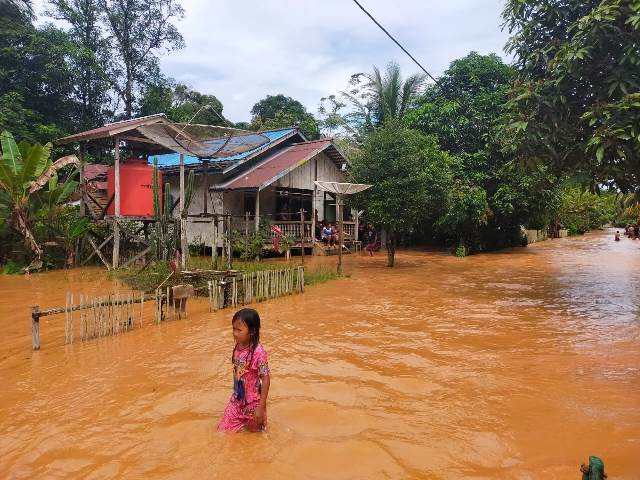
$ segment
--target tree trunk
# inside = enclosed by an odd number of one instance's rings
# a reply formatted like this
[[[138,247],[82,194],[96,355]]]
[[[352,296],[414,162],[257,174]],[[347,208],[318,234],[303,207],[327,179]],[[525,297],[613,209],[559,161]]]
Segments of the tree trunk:
[[[34,236],[30,230],[25,219],[23,212],[16,208],[13,213],[15,219],[17,230],[21,233],[29,247],[35,255],[35,257],[27,269],[34,268],[36,269],[41,268],[42,263],[41,258],[43,253],[42,249],[38,244]]]
[[[18,230],[22,234],[30,248],[39,260],[41,257],[43,252],[41,248],[36,241],[35,238],[27,225],[26,221],[23,214],[20,210],[16,210],[14,213]]]
[[[386,245],[387,247],[388,260],[387,267],[394,267],[395,263],[395,232],[388,232]]]
[[[133,111],[133,77],[131,72],[130,74],[129,68],[126,69],[128,70],[125,89],[125,111],[127,119],[131,119]]]

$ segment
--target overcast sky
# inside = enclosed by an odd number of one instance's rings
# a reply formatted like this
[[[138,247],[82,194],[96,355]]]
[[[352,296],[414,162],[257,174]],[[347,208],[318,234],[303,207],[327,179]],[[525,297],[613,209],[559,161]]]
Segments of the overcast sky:
[[[233,121],[249,120],[251,107],[266,95],[282,93],[301,101],[311,113],[315,113],[321,97],[344,90],[351,74],[371,70],[372,64],[382,67],[389,61],[398,61],[405,75],[419,70],[407,56],[350,0],[181,0],[186,16],[178,25],[187,46],[182,50],[162,56],[161,63],[165,74],[203,93],[216,95],[224,105],[224,115]],[[496,53],[505,58],[503,48],[508,35],[500,29],[503,0],[359,0],[436,78],[452,61],[474,50],[483,53]]]

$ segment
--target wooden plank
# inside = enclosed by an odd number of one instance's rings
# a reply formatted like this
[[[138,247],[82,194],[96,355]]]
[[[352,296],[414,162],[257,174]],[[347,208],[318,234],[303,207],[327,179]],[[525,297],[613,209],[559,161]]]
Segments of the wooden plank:
[[[172,296],[173,300],[180,300],[195,296],[194,286],[190,284],[184,285],[177,285],[172,287]]]
[[[181,153],[179,157],[180,165],[179,175],[180,191],[179,207],[180,225],[180,235],[181,257],[181,270],[187,270],[187,257],[189,253],[188,250],[186,228],[186,222],[184,216],[185,181],[185,175],[184,154]]]
[[[113,234],[110,234],[102,243],[98,248],[99,251],[110,241],[113,236]],[[95,251],[89,255],[89,257],[83,261],[82,265],[85,265],[96,253]]]
[[[140,253],[134,257],[130,259],[121,266],[124,268],[138,260],[148,253],[151,249],[151,247],[148,247]]]
[[[114,187],[115,217],[113,224],[113,232],[114,236],[113,247],[113,254],[112,258],[113,264],[113,268],[118,268],[119,263],[120,243],[119,219],[121,212],[120,185],[120,155],[119,138],[117,135],[114,140],[115,144],[115,161],[114,165],[115,169]]]
[[[94,249],[95,252],[107,268],[109,271],[111,268],[109,264],[100,250],[96,245],[94,241],[90,235],[87,238],[89,242]]]

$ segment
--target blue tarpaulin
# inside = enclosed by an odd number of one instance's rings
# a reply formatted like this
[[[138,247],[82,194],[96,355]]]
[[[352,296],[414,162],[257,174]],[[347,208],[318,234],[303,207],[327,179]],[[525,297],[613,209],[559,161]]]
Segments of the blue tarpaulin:
[[[268,138],[269,142],[254,149],[241,154],[218,159],[214,158],[210,159],[210,162],[215,163],[216,161],[227,162],[239,161],[258,152],[269,148],[272,143],[290,134],[296,130],[292,128],[285,129],[265,132],[259,132]],[[170,154],[158,155],[149,157],[149,163],[153,164],[154,158],[158,158],[158,166],[162,168],[178,166],[179,164],[179,153],[172,153]],[[184,161],[185,165],[191,165],[200,163],[200,161],[197,157],[185,156]]]

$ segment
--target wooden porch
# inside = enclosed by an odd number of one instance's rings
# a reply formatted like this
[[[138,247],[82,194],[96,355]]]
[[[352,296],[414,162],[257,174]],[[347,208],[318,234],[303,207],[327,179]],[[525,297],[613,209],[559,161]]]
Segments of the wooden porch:
[[[263,219],[269,221],[271,227],[276,227],[280,229],[282,236],[290,238],[293,242],[292,249],[300,249],[303,242],[305,248],[313,248],[315,244],[320,243],[320,237],[315,235],[317,229],[319,233],[320,224],[316,226],[316,222],[307,220],[303,221],[291,221],[273,220],[268,216],[259,217],[257,223],[254,215],[247,215],[243,218],[234,217],[232,223],[232,229],[237,231],[246,235],[253,235],[255,232],[256,224],[260,224]],[[344,242],[348,247],[358,241],[358,227],[356,221],[344,221]],[[276,233],[270,230],[268,239],[265,245],[272,245]]]

